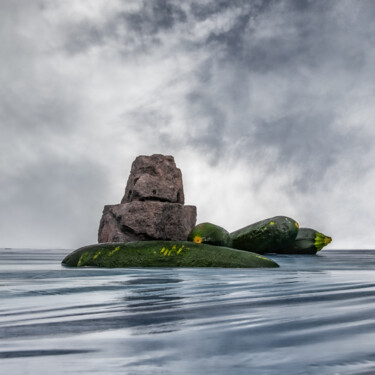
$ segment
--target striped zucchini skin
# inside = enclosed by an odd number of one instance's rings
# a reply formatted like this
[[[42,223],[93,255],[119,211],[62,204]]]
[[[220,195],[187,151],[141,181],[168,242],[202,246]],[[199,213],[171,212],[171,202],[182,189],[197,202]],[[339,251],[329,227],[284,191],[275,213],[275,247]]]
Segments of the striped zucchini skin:
[[[321,233],[311,228],[300,228],[296,238],[294,242],[289,246],[285,248],[278,251],[283,254],[315,254],[332,241],[332,238]]]
[[[66,266],[77,267],[87,266],[115,268],[132,267],[212,267],[235,268],[247,268],[278,267],[278,264],[272,260],[260,255],[223,247],[204,244],[197,244],[193,242],[185,241],[136,241],[138,242],[120,243],[106,243],[96,244],[80,248],[67,255],[61,263]]]
[[[207,222],[201,223],[195,226],[191,231],[188,236],[188,240],[197,243],[202,243],[214,245],[218,246],[231,247],[231,238],[229,232],[225,229],[217,225]]]
[[[297,222],[291,218],[284,216],[276,216],[255,223],[238,230],[230,234],[232,241],[232,248],[244,250],[261,254],[266,253],[277,253],[279,249],[285,248],[293,243],[297,235],[299,226]]]

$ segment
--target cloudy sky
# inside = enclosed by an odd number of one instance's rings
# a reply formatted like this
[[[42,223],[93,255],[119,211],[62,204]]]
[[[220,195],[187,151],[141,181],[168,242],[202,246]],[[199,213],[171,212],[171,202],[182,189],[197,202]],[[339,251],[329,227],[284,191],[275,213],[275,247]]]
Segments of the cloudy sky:
[[[120,203],[132,162],[137,155],[172,154],[183,174],[186,203],[198,206],[198,222],[210,221],[232,231],[262,219],[278,215],[292,216],[303,226],[312,227],[334,238],[330,248],[375,248],[374,211],[375,147],[375,2],[370,0],[261,1],[203,0],[101,0],[89,1],[63,0],[0,0],[0,188],[0,247],[74,248],[97,241],[97,231],[103,205]]]

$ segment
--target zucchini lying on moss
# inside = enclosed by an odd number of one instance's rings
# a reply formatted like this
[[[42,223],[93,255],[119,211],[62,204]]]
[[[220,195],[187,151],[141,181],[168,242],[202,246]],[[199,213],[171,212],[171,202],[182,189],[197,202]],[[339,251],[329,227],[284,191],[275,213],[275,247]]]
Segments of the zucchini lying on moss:
[[[238,249],[249,251],[262,254],[265,253],[274,253],[279,251],[277,250],[284,248],[293,243],[297,235],[299,226],[295,220],[285,216],[278,216],[260,221],[250,225],[231,233],[232,247]]]
[[[138,242],[120,243],[104,243],[92,245],[80,248],[74,251],[64,258],[62,264],[66,266],[77,267],[88,266],[113,268],[118,267],[215,267],[238,268],[273,267],[278,267],[278,264],[266,257],[255,254],[223,247],[184,241],[136,241]]]
[[[231,247],[231,238],[227,230],[217,225],[207,222],[201,223],[195,226],[191,231],[188,236],[188,240],[197,243],[202,243],[214,245],[219,246]]]
[[[321,233],[313,229],[309,228],[300,228],[298,232],[297,236],[295,240],[291,245],[280,250],[279,252],[285,254],[315,254],[332,241],[332,238]]]

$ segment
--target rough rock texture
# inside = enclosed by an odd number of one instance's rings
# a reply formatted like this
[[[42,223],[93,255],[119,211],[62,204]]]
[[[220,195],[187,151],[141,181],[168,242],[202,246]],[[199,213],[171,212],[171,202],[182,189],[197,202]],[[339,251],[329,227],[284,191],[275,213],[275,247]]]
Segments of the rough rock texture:
[[[184,196],[181,171],[176,167],[173,156],[153,155],[151,156],[138,156],[133,163],[123,199],[119,205],[105,205],[99,227],[98,242],[126,242],[144,240],[186,240],[189,233],[196,223],[196,206],[184,206]]]
[[[195,206],[185,206],[181,204],[152,201],[136,201],[130,203],[105,206],[100,224],[99,233],[99,242],[124,242],[140,240],[151,240],[155,239],[162,240],[186,240],[189,233],[194,225],[196,218],[196,210]]]
[[[122,198],[121,203],[125,203],[135,201],[154,200],[158,201],[184,204],[184,197],[181,171],[176,166],[173,156],[165,156],[156,154],[151,156],[140,156],[136,158],[132,165],[130,174],[125,191],[124,197]]]

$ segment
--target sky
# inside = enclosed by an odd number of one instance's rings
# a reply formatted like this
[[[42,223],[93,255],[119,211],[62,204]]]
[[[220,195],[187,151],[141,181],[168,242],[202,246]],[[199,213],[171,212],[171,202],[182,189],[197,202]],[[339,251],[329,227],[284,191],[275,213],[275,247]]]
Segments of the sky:
[[[210,222],[233,231],[263,219],[279,215],[291,216],[303,227],[310,227],[334,238],[328,249],[375,249],[375,231],[372,225],[375,209],[374,187],[375,181],[375,2],[370,0],[280,0],[276,1],[190,0],[101,0],[89,1],[63,0],[0,0],[0,247],[53,248],[75,248],[96,242],[103,205],[120,203],[133,160],[139,155],[165,154],[173,156],[183,175],[185,203],[197,206],[197,223]]]

